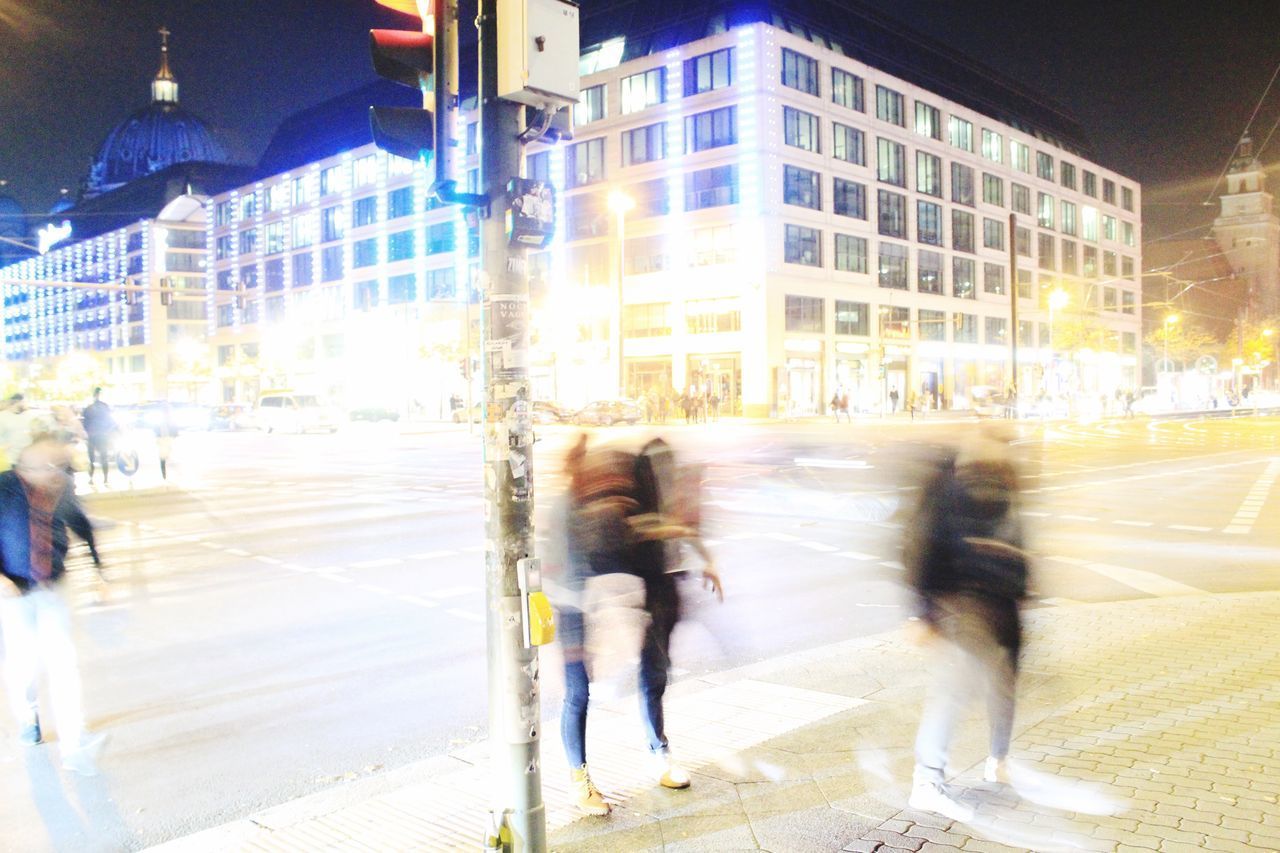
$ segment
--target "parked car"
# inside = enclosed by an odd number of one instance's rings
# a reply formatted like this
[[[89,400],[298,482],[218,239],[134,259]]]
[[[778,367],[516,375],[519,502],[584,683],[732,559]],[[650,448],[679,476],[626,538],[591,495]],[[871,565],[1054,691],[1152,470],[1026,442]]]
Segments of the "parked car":
[[[315,395],[300,394],[289,391],[269,391],[260,396],[255,412],[255,420],[258,427],[267,432],[290,432],[301,433],[311,431],[337,432],[340,422],[339,415],[335,408],[325,404]]]
[[[641,409],[633,403],[619,400],[604,400],[591,403],[581,409],[573,415],[572,421],[579,424],[607,426],[620,423],[625,423],[630,425],[638,423],[644,417]]]
[[[533,406],[532,419],[535,424],[554,424],[564,422],[567,418],[567,413],[557,405],[548,401],[534,401]]]
[[[384,421],[395,422],[401,418],[398,410],[386,407],[367,406],[350,410],[349,417],[351,421],[380,422]]]

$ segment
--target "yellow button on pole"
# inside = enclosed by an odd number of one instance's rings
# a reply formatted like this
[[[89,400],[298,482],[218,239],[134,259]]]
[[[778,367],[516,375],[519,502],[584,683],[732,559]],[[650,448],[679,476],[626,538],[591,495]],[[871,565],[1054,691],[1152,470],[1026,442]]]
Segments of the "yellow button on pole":
[[[529,642],[531,646],[539,646],[551,643],[555,637],[555,628],[552,607],[545,593],[539,590],[530,592],[527,597],[528,609],[527,618]]]

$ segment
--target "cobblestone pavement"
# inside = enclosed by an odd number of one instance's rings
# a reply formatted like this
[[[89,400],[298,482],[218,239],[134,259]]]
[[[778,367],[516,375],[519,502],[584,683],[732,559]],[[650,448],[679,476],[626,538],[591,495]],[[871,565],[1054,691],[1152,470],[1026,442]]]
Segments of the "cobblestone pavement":
[[[671,741],[692,771],[694,785],[687,791],[660,790],[646,776],[633,700],[594,703],[588,745],[595,780],[616,805],[609,818],[577,818],[567,803],[564,762],[550,722],[544,742],[544,778],[552,850],[563,851],[627,850],[916,851],[1090,850],[1095,851],[1280,850],[1280,780],[1272,772],[1280,747],[1280,592],[1209,596],[1183,596],[1037,609],[1028,613],[1028,644],[1020,686],[1012,788],[981,782],[986,724],[977,709],[958,733],[951,752],[957,787],[977,814],[963,825],[906,808],[915,724],[927,683],[928,651],[907,646],[899,631],[804,652],[673,686],[668,713]],[[318,795],[154,850],[341,850],[476,849],[483,830],[487,777],[483,749],[473,747],[434,764],[430,777],[364,798]]]

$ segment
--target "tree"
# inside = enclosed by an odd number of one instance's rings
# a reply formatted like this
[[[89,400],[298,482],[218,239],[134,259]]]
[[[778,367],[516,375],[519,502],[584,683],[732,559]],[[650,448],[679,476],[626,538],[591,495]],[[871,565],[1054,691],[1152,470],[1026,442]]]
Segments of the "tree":
[[[1163,358],[1166,352],[1171,361],[1180,362],[1184,367],[1203,355],[1220,353],[1222,345],[1215,337],[1204,330],[1193,321],[1189,323],[1185,318],[1177,322],[1166,322],[1149,332],[1144,339],[1154,358]]]

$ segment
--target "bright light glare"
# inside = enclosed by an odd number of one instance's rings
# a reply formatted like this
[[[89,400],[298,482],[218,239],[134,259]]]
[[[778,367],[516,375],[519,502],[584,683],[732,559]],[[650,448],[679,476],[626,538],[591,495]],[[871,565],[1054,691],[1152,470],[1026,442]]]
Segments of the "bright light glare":
[[[1176,314],[1170,314],[1165,317],[1164,321],[1166,325],[1171,325],[1176,323],[1180,321],[1180,316]]]
[[[1069,302],[1069,295],[1066,291],[1059,289],[1055,289],[1049,295],[1049,304],[1051,308],[1058,310],[1064,307]]]
[[[624,214],[635,208],[635,200],[629,195],[624,192],[615,190],[610,192],[608,196],[608,206],[610,210],[616,214]]]

